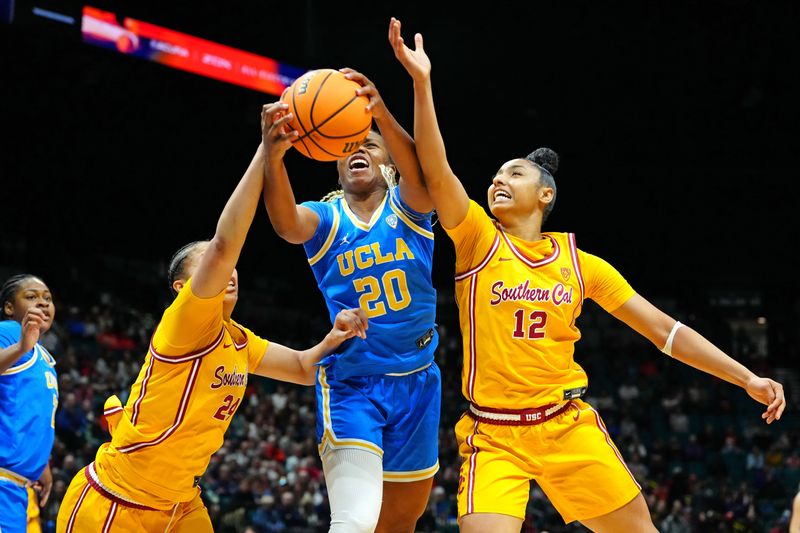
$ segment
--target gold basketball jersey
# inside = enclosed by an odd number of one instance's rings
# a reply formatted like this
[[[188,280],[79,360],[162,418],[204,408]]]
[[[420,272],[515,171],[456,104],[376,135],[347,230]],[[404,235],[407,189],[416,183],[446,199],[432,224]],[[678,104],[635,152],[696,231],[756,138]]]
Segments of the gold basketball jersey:
[[[257,367],[269,343],[233,321],[222,321],[222,304],[224,292],[214,298],[202,299],[191,294],[191,279],[164,314],[156,330],[141,370],[124,408],[114,396],[107,401],[104,412],[112,435],[112,441],[101,446],[90,472],[103,487],[134,502],[158,509],[190,500],[198,493],[197,482],[206,469],[211,457],[223,444],[224,434],[243,399],[249,372]]]
[[[457,227],[446,230],[456,245],[456,298],[459,309],[464,355],[462,390],[468,400],[480,406],[504,409],[518,409],[560,402],[581,395],[588,383],[586,372],[573,360],[574,346],[581,334],[575,323],[586,298],[591,298],[608,311],[613,311],[633,296],[634,291],[621,275],[606,261],[576,249],[574,234],[544,233],[539,241],[529,242],[507,234],[476,202],[471,202],[467,217]]]

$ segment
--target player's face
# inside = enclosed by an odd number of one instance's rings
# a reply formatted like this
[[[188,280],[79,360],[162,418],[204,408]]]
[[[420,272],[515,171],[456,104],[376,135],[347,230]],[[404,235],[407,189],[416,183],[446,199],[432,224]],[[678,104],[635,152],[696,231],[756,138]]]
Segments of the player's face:
[[[31,277],[22,281],[14,297],[14,301],[6,304],[6,313],[11,315],[15,321],[20,322],[29,308],[38,308],[44,313],[45,317],[44,327],[40,331],[43,333],[51,328],[55,314],[55,307],[53,303],[52,296],[49,289],[43,281],[37,278]]]
[[[488,204],[493,215],[502,222],[504,217],[531,213],[538,208],[539,183],[540,171],[525,159],[515,159],[507,162],[497,171],[488,190]]]
[[[229,319],[238,300],[238,271],[234,268],[225,291],[225,295],[223,301],[223,309],[225,318]],[[202,242],[193,250],[185,268],[187,278],[193,276],[200,262],[200,259],[207,249],[209,244],[208,242]]]
[[[359,194],[369,192],[379,187],[384,189],[386,185],[379,165],[390,165],[387,149],[381,135],[371,131],[368,135],[366,141],[354,152],[349,156],[337,161],[337,168],[342,189],[347,193]]]

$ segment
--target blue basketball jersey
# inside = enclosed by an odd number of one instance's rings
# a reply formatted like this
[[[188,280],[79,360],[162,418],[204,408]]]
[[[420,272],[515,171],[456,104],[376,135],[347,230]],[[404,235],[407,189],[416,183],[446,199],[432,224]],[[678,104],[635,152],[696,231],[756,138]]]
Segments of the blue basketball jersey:
[[[54,360],[44,347],[38,343],[32,350],[22,356],[15,364],[0,375],[0,460],[0,467],[34,481],[39,478],[49,459],[54,438],[54,418],[58,400],[58,391]],[[0,348],[4,349],[18,342],[21,334],[21,324],[12,320],[0,321]]]
[[[318,213],[320,222],[315,234],[304,246],[318,285],[324,296],[332,321],[341,309],[361,307],[366,313],[370,322],[366,340],[356,337],[345,342],[337,352],[327,357],[321,364],[326,365],[334,364],[338,378],[409,372],[431,364],[438,341],[435,323],[436,293],[431,278],[433,243],[431,214],[421,214],[411,209],[400,197],[398,187],[393,187],[368,222],[363,222],[353,213],[343,197],[331,202],[306,202],[302,204]]]

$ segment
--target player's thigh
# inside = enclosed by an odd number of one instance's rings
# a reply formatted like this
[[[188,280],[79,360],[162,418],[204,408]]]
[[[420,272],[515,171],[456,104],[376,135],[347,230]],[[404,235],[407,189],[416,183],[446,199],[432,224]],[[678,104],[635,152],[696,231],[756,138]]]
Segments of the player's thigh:
[[[542,475],[536,477],[537,482],[566,522],[587,520],[605,515],[623,507],[639,495],[641,488],[626,465],[621,454],[611,439],[599,413],[584,402],[578,400],[564,414],[543,424],[549,438],[559,446],[540,458],[544,466]]]
[[[27,516],[28,496],[25,488],[9,481],[0,480],[0,530],[4,533],[25,533],[27,525]]]
[[[327,448],[360,447],[383,456],[383,444],[382,439],[385,417],[378,408],[373,398],[374,390],[370,377],[358,377],[341,380],[336,379],[334,370],[319,369],[316,391],[317,399],[317,438],[320,445],[320,453],[324,453]]]
[[[102,531],[107,524],[113,524],[117,518],[120,510],[118,505],[101,495],[90,487],[83,469],[73,477],[62,501],[57,518],[56,529],[58,533],[77,533],[87,531]]]
[[[412,533],[417,521],[422,515],[426,509],[433,480],[433,476],[426,479],[409,482],[383,482],[383,499],[376,533]]]
[[[600,533],[611,533],[620,531],[650,533],[648,532],[658,532],[653,524],[644,496],[640,492],[634,499],[620,508],[598,517],[590,519],[581,520],[581,523],[592,531]]]
[[[438,440],[441,406],[441,378],[438,367],[432,363],[428,368],[407,376],[388,376],[384,379],[381,403],[385,412],[389,413],[387,425],[383,429],[384,465],[384,481],[389,482],[408,483],[426,480],[434,476],[438,470]]]
[[[516,451],[526,446],[525,439],[519,438],[525,428],[492,425],[477,423],[466,414],[456,425],[456,434],[462,461],[458,492],[458,514],[459,518],[476,513],[485,513],[505,515],[524,520],[530,489],[530,480],[535,474],[535,465],[526,464],[524,457],[516,455]]]
[[[459,525],[460,533],[484,533],[488,532],[497,533],[519,533],[522,527],[523,519],[503,514],[487,513],[475,513],[463,516],[459,520]]]
[[[191,501],[180,505],[175,521],[168,531],[175,533],[213,533],[213,529],[207,509],[202,500],[199,494]]]

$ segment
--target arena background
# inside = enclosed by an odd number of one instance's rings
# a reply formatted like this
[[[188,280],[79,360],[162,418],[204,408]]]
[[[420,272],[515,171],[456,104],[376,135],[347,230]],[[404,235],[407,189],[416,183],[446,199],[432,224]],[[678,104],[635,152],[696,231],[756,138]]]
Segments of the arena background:
[[[350,66],[369,75],[400,122],[412,130],[412,86],[385,39],[390,15],[402,19],[406,39],[419,30],[433,63],[434,94],[451,164],[472,196],[482,201],[492,173],[506,160],[548,145],[561,154],[558,204],[545,229],[576,232],[580,248],[610,260],[639,291],[755,369],[784,382],[790,400],[785,419],[767,428],[744,392],[678,366],[594,308],[587,309],[576,357],[589,371],[591,393],[645,490],[656,521],[662,531],[785,531],[791,499],[800,481],[797,357],[800,325],[797,195],[798,4],[739,0],[656,3],[484,2],[475,7],[459,2],[248,2],[96,2],[91,5],[305,68]],[[152,327],[169,299],[164,273],[166,260],[183,243],[212,235],[216,218],[259,142],[259,109],[276,97],[84,44],[76,28],[32,15],[33,7],[80,13],[80,2],[0,2],[7,22],[0,24],[2,222],[0,226],[0,275],[30,270],[46,279],[57,298],[56,328],[48,340],[59,363],[62,399],[52,466],[62,484],[89,459],[104,436],[99,414],[104,397],[130,387]],[[248,408],[240,409],[225,448],[215,458],[204,483],[218,531],[325,531],[325,498],[307,415],[314,402],[308,391],[253,378]],[[261,207],[239,264],[241,295],[236,317],[270,339],[307,346],[327,330],[327,315],[301,248],[284,243],[274,234]],[[451,428],[461,409],[459,337],[452,294],[453,250],[439,228],[433,278],[439,291],[443,347],[438,357],[446,377],[441,474],[420,531],[452,531],[456,459]],[[311,162],[292,152],[286,160],[298,200],[317,199],[336,185],[334,164]],[[562,524],[535,488],[525,531],[574,531]],[[48,528],[65,487],[57,486],[43,517]]]

